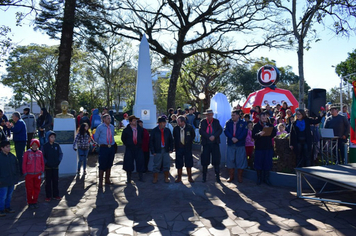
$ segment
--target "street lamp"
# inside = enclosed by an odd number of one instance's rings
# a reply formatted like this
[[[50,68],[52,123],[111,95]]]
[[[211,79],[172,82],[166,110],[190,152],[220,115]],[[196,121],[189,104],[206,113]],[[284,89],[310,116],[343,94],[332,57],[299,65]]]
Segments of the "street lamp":
[[[206,97],[204,93],[199,93],[198,98],[199,96],[200,102],[200,109],[202,113],[203,111],[202,102]]]
[[[204,100],[205,98],[205,94],[204,93],[200,93],[198,96],[200,100]]]

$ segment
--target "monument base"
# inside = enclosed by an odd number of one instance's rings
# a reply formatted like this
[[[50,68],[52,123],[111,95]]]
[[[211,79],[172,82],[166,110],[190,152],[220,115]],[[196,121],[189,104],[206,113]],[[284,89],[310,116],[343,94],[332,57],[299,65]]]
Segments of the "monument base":
[[[73,143],[75,138],[76,132],[75,118],[54,118],[54,126],[53,130],[56,134],[56,141],[60,146],[63,153],[63,158],[60,164],[59,169],[59,174],[76,174],[77,170],[77,165],[78,161],[77,152],[73,148]]]
[[[141,118],[139,119],[143,121],[143,127],[146,129],[152,129],[156,127],[157,125],[156,109],[156,105],[145,105],[135,104],[133,107],[133,113],[135,116]]]

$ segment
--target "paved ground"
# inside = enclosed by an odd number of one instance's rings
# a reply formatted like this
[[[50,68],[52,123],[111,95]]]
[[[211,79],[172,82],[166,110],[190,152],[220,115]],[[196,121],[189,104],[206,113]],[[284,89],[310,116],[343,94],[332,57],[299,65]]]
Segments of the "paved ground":
[[[152,173],[145,174],[145,183],[137,182],[137,174],[133,174],[134,184],[126,186],[125,181],[126,177],[122,167],[123,153],[118,153],[115,159],[112,176],[113,185],[106,187],[102,191],[98,191],[96,182],[97,172],[95,155],[90,157],[87,176],[65,177],[60,178],[60,191],[64,196],[60,202],[53,200],[49,203],[44,202],[44,185],[38,202],[41,208],[34,210],[27,209],[25,197],[24,183],[18,185],[13,198],[13,207],[17,212],[0,219],[0,235],[151,235],[200,235],[204,236],[211,235],[322,235],[355,235],[356,231],[355,207],[329,203],[325,204],[319,202],[302,200],[295,197],[295,189],[277,187],[259,186],[246,178],[242,184],[226,183],[227,171],[222,170],[222,184],[215,184],[213,172],[210,168],[207,183],[201,183],[201,172],[193,167],[195,183],[189,184],[185,175],[181,184],[175,184],[173,178],[176,174],[173,163],[171,170],[171,183],[167,184],[163,182],[163,173],[159,177],[159,183],[151,184]],[[197,156],[194,165],[199,168]],[[345,196],[354,198],[355,194]]]

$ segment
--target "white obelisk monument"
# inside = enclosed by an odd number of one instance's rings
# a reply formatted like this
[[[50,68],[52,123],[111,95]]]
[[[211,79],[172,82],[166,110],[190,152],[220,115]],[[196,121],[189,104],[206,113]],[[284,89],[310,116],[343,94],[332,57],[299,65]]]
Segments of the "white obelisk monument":
[[[142,38],[139,48],[139,56],[137,76],[136,89],[135,104],[133,107],[133,114],[141,119],[143,123],[144,128],[148,129],[152,129],[157,126],[156,113],[156,106],[153,99],[152,77],[151,72],[151,65],[149,51],[149,45],[145,35]]]

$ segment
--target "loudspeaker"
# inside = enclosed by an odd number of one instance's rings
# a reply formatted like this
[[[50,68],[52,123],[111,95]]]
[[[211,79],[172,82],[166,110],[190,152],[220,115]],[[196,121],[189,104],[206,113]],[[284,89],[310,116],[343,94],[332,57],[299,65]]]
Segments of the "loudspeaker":
[[[315,117],[320,116],[319,113],[320,110],[321,112],[321,107],[324,107],[325,109],[326,99],[326,90],[324,89],[310,89],[308,92],[308,104],[309,116],[311,117]]]

